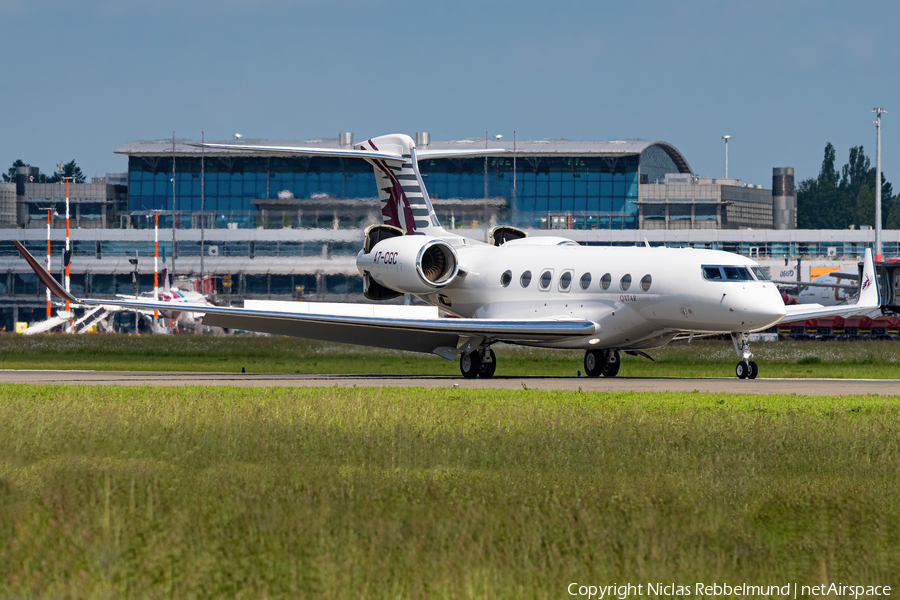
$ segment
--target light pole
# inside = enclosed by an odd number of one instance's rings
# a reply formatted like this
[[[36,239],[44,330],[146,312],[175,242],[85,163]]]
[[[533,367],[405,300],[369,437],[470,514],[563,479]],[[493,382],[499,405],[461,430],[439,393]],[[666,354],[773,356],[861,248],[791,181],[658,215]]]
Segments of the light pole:
[[[882,261],[882,222],[881,189],[881,114],[888,112],[882,108],[873,108],[872,112],[876,113],[876,121],[873,122],[876,128],[876,170],[875,193],[875,242],[874,257],[876,261]]]
[[[723,135],[722,137],[725,141],[725,179],[729,178],[728,177],[728,140],[732,137],[729,135]]]

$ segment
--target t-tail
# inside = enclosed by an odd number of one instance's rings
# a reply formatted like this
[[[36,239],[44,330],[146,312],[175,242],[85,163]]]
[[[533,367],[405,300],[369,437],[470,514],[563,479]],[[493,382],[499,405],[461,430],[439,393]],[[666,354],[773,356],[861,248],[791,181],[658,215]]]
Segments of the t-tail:
[[[382,210],[383,223],[402,229],[408,234],[425,234],[438,236],[446,233],[439,222],[425,187],[418,165],[415,144],[410,136],[402,134],[395,134],[370,139],[357,145],[358,149],[365,151],[384,151],[399,155],[402,161],[394,161],[376,158],[365,158],[374,168]]]
[[[423,182],[417,161],[436,158],[484,156],[504,153],[504,149],[424,150],[417,151],[415,142],[410,136],[403,134],[392,134],[369,139],[350,149],[299,147],[287,147],[208,143],[190,144],[194,146],[220,150],[349,158],[362,158],[372,166],[375,173],[384,224],[399,228],[407,234],[421,234],[444,237],[448,233],[441,227]]]

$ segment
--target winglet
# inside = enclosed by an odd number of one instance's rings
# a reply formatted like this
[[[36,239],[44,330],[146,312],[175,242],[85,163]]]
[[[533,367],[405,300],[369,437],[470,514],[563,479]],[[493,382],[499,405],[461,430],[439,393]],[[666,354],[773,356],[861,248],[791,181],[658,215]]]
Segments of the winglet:
[[[71,303],[80,303],[80,301],[67,292],[65,290],[27,250],[18,240],[12,240],[14,245],[23,257],[29,264],[39,278],[50,290],[56,296]]]
[[[881,304],[876,272],[871,248],[866,248],[864,253],[863,270],[860,282],[858,305],[873,308],[878,308]]]

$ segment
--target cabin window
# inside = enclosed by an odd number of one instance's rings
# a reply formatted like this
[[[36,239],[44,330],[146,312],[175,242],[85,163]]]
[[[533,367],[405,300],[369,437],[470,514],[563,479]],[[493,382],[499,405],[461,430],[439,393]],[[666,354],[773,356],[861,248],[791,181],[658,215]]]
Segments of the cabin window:
[[[565,292],[569,291],[571,284],[573,273],[570,269],[562,273],[559,280],[558,286],[560,291]]]
[[[652,282],[652,278],[650,274],[646,274],[641,280],[640,284],[642,291],[646,292],[650,289]]]
[[[523,273],[520,278],[520,283],[523,288],[527,288],[530,284],[532,277],[531,271],[529,270]]]
[[[589,288],[591,281],[591,273],[586,273],[581,276],[580,283],[581,288],[585,290]]]
[[[611,277],[610,273],[606,273],[601,277],[600,283],[601,289],[606,290],[610,287],[611,281]]]
[[[626,274],[621,278],[620,283],[620,287],[623,291],[627,291],[630,287],[632,280],[631,274]]]
[[[539,286],[542,291],[546,291],[549,290],[552,280],[553,271],[548,269],[543,272],[540,277]]]
[[[500,281],[503,288],[508,287],[511,281],[512,277],[511,271],[507,269],[501,276]]]

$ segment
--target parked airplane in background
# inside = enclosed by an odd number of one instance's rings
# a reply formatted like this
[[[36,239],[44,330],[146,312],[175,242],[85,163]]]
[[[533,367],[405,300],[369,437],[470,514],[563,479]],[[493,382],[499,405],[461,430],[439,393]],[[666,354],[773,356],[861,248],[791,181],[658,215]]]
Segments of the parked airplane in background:
[[[418,150],[410,136],[399,134],[370,139],[351,149],[333,149],[206,144],[205,148],[365,159],[374,168],[382,206],[383,224],[368,227],[356,263],[364,279],[364,296],[376,302],[409,293],[459,318],[411,319],[287,313],[227,307],[180,306],[178,310],[202,313],[205,325],[436,354],[448,359],[459,357],[461,373],[467,378],[493,376],[497,363],[491,345],[500,342],[534,346],[585,350],[584,365],[587,376],[616,376],[621,352],[640,356],[677,338],[730,333],[739,359],[734,373],[740,378],[756,378],[758,369],[749,347],[749,334],[781,322],[878,308],[879,301],[871,250],[866,250],[859,302],[854,306],[826,307],[819,304],[786,307],[776,287],[754,261],[735,254],[712,250],[639,247],[587,247],[560,236],[528,236],[521,230],[503,225],[490,231],[488,244],[441,228],[416,163],[419,159],[490,154],[489,150],[460,151]],[[69,296],[20,243],[15,245],[52,292],[75,303],[166,310],[161,302],[81,300]]]
[[[834,306],[848,303],[855,298],[859,290],[859,270],[840,270],[826,273],[815,278],[809,282],[775,281],[778,285],[802,288],[797,297],[797,302],[804,304],[818,303],[824,306]]]
[[[71,319],[58,316],[53,316],[33,324],[23,331],[23,335],[33,335],[46,332],[58,327],[71,334],[84,334],[95,330],[106,331],[113,331],[111,314],[126,311],[139,313],[141,323],[139,327],[136,322],[136,328],[140,331],[150,331],[156,333],[167,333],[173,330],[160,323],[153,323],[154,309],[136,309],[120,304],[107,302],[97,305],[87,311],[78,319]],[[163,269],[161,276],[164,285],[158,294],[159,301],[166,304],[167,318],[184,326],[195,326],[201,315],[191,311],[184,312],[172,310],[172,304],[188,304],[193,306],[210,304],[206,296],[197,292],[170,287],[167,275],[167,270]],[[149,301],[154,297],[151,291],[138,296],[130,295],[117,295],[117,299],[130,301],[135,300]]]

